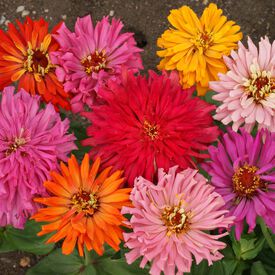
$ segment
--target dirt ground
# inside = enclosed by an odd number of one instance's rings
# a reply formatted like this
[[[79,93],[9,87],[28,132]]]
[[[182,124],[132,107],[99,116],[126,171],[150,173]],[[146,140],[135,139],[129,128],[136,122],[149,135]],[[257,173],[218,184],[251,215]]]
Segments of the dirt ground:
[[[171,9],[179,7],[183,5],[188,5],[200,14],[210,1],[206,0],[101,0],[0,0],[0,28],[5,29],[9,21],[14,22],[15,19],[23,20],[26,15],[36,18],[43,17],[49,21],[51,27],[63,19],[69,27],[72,28],[77,17],[91,14],[94,20],[99,20],[105,15],[110,15],[122,19],[125,25],[125,30],[134,32],[139,46],[145,50],[142,54],[145,70],[154,69],[159,61],[155,53],[157,49],[156,44],[156,40],[168,26],[167,17]],[[244,34],[244,41],[248,35],[256,42],[260,37],[265,35],[269,36],[270,40],[274,40],[275,36],[275,0],[213,0],[218,6],[224,10],[225,15],[239,24]],[[25,256],[29,257],[31,265],[35,264],[37,258],[29,254],[28,255],[21,252],[0,254],[0,275],[25,274],[27,267],[20,267],[20,261]]]

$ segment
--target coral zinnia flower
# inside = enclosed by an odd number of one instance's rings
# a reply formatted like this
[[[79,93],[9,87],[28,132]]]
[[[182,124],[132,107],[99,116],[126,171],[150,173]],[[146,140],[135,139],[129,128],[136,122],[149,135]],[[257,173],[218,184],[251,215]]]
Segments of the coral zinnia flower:
[[[245,129],[250,132],[258,121],[259,128],[266,128],[275,133],[275,45],[275,41],[271,44],[266,36],[259,44],[259,51],[249,37],[247,50],[240,41],[238,52],[232,51],[231,58],[227,57],[224,58],[229,70],[226,74],[219,74],[220,81],[211,82],[210,87],[215,91],[219,93],[212,98],[223,103],[217,109],[217,113],[214,118],[223,122],[221,123],[227,124],[233,121],[233,128],[236,132],[240,126],[244,125]]]
[[[82,18],[78,18],[75,27],[75,33],[70,32],[64,23],[57,32],[58,34],[54,36],[61,46],[59,50],[52,55],[53,62],[61,66],[56,71],[58,77],[60,81],[64,82],[65,91],[72,92],[74,96],[71,102],[73,111],[77,112],[82,111],[85,104],[90,107],[94,102],[96,96],[100,85],[105,85],[108,79],[112,79],[118,81],[120,76],[122,67],[135,72],[142,68],[142,64],[139,52],[142,51],[136,47],[136,43],[133,37],[133,33],[121,33],[123,26],[120,20],[112,19],[111,23],[108,22],[108,17],[105,17],[93,27],[92,18],[89,15]]]
[[[122,207],[122,213],[128,213],[132,215],[130,222],[133,232],[124,234],[126,246],[132,250],[125,255],[129,265],[141,256],[143,257],[140,266],[144,267],[148,261],[152,261],[151,266],[150,274],[160,274],[162,270],[164,274],[170,275],[175,274],[175,268],[178,274],[189,272],[192,264],[192,256],[194,256],[197,264],[204,259],[208,260],[209,265],[223,257],[219,250],[226,247],[225,243],[218,241],[219,238],[228,234],[227,232],[219,235],[204,232],[218,228],[226,228],[233,222],[233,217],[223,217],[229,211],[223,210],[224,202],[221,196],[217,193],[212,191],[215,189],[207,183],[206,179],[195,170],[189,168],[181,172],[176,174],[177,167],[172,167],[166,175],[163,170],[159,168],[159,180],[157,186],[141,177],[135,179],[135,185],[131,193],[130,198],[133,204],[134,208],[128,207]]]
[[[92,156],[100,156],[105,166],[113,165],[115,169],[123,169],[129,184],[133,185],[135,178],[140,175],[151,180],[156,172],[156,167],[167,169],[172,166],[177,164],[182,168],[196,165],[194,158],[201,160],[209,156],[206,152],[202,153],[201,150],[206,150],[209,144],[216,140],[219,134],[218,129],[213,123],[211,112],[215,107],[196,97],[192,99],[193,88],[183,92],[179,84],[176,72],[171,75],[175,79],[170,79],[165,75],[160,76],[153,72],[149,72],[149,80],[142,76],[126,75],[121,85],[114,82],[108,84],[109,89],[101,89],[100,93],[105,102],[101,105],[93,107],[93,112],[82,114],[90,119],[92,124],[87,131],[89,138],[82,143],[93,146]]]
[[[66,109],[71,109],[68,100],[69,95],[63,90],[63,86],[57,79],[55,72],[55,68],[50,59],[49,54],[58,49],[58,44],[53,40],[52,36],[48,31],[48,23],[41,19],[33,22],[28,16],[26,20],[23,24],[17,21],[18,28],[10,22],[7,33],[0,29],[0,89],[1,89],[13,82],[19,81],[19,88],[22,88],[33,95],[40,94],[44,101],[50,102],[56,106],[60,106]],[[54,33],[59,26],[56,26],[52,33]]]
[[[222,140],[217,147],[211,146],[209,150],[211,158],[211,162],[204,164],[204,168],[212,177],[212,184],[215,186],[215,190],[222,195],[226,203],[226,207],[230,210],[230,215],[236,216],[236,236],[239,239],[243,230],[243,222],[245,219],[249,227],[249,232],[254,230],[256,223],[256,216],[262,217],[268,226],[275,232],[275,202],[274,198],[275,184],[275,175],[274,171],[275,163],[275,133],[271,133],[266,130],[262,130],[258,132],[256,137],[253,137],[248,133],[241,129],[241,133],[236,133],[231,130],[223,136]]]
[[[46,190],[43,186],[43,182],[49,178],[49,171],[57,168],[58,160],[66,160],[69,152],[77,147],[72,143],[75,139],[73,135],[67,133],[69,126],[69,120],[61,121],[60,117],[51,104],[46,105],[45,109],[40,109],[39,97],[31,95],[22,90],[14,94],[14,87],[8,87],[3,90],[0,108],[0,215],[0,226],[12,225],[18,228],[23,228],[26,219],[38,209],[38,204],[33,203],[32,199],[34,195],[46,195]]]
[[[182,88],[188,88],[197,83],[197,90],[199,95],[204,95],[208,88],[208,82],[211,80],[216,80],[218,72],[226,72],[226,67],[221,56],[229,54],[231,50],[237,48],[236,42],[243,38],[239,26],[232,21],[227,21],[226,17],[222,15],[222,10],[217,8],[215,4],[211,3],[204,11],[200,19],[197,16],[188,6],[184,6],[179,9],[171,11],[168,19],[174,28],[165,31],[157,41],[157,45],[163,49],[156,53],[163,58],[158,67],[160,69],[172,70],[177,69],[180,73]]]
[[[116,250],[119,250],[119,245],[122,238],[122,230],[120,227],[126,219],[120,212],[121,207],[129,204],[129,198],[130,188],[119,189],[124,180],[121,176],[123,171],[117,171],[110,175],[111,166],[107,168],[97,175],[100,165],[100,158],[96,159],[90,168],[88,154],[86,154],[80,168],[74,155],[68,160],[68,167],[61,162],[61,175],[56,172],[51,172],[52,181],[46,181],[44,185],[54,196],[43,198],[36,198],[35,201],[47,205],[47,208],[40,209],[32,218],[37,221],[50,222],[49,224],[42,226],[42,231],[37,235],[43,235],[52,232],[57,231],[46,243],[57,242],[65,237],[62,246],[62,252],[65,254],[70,254],[77,243],[80,256],[83,256],[83,249],[84,244],[88,250],[94,249],[101,256],[104,250],[103,246],[104,241]]]

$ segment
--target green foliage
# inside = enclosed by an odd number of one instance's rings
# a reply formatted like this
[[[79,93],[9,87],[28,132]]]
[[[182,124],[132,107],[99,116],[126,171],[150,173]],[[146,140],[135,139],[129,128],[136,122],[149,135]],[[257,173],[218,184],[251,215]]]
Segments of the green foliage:
[[[41,224],[33,221],[27,221],[23,230],[13,228],[13,227],[9,226],[2,230],[0,240],[1,238],[0,247],[0,252],[8,252],[12,251],[17,250],[33,253],[37,255],[44,255],[48,253],[53,250],[55,244],[47,244],[45,243],[49,236],[50,235],[39,237],[38,238],[37,234],[41,229]]]
[[[106,246],[103,256],[99,256],[93,251],[89,252],[84,256],[89,258],[87,259],[79,256],[76,250],[70,255],[62,255],[61,249],[57,249],[50,254],[46,257],[41,260],[37,265],[28,270],[27,275],[60,275],[64,274],[69,275],[111,275],[118,274],[129,275],[140,274],[138,275],[148,274],[148,269],[139,269],[139,263],[137,262],[131,265],[127,264],[124,258],[124,255],[120,254],[121,258],[117,258],[118,253]]]
[[[255,234],[248,234],[243,236],[240,240],[240,241],[233,240],[232,247],[236,256],[238,259],[247,260],[254,259],[260,252],[263,248],[265,241],[264,237],[257,238]]]

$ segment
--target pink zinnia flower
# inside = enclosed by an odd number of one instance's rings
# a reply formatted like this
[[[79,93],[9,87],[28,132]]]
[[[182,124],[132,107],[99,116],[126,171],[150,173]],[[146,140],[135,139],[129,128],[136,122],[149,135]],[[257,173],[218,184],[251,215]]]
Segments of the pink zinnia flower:
[[[73,93],[73,97],[71,101],[73,111],[78,112],[83,110],[85,104],[91,107],[94,101],[100,86],[105,85],[108,79],[119,81],[122,68],[136,72],[143,68],[140,56],[141,49],[136,47],[136,43],[133,37],[133,33],[121,33],[123,26],[121,21],[113,18],[110,24],[108,21],[108,17],[104,17],[94,28],[90,15],[78,19],[75,26],[75,32],[70,32],[64,23],[57,32],[58,34],[54,36],[60,45],[60,49],[51,55],[53,62],[60,66],[55,70],[59,80],[63,82],[65,91]]]
[[[230,70],[225,74],[219,74],[220,81],[210,82],[210,88],[219,93],[212,98],[223,103],[217,109],[217,114],[213,117],[226,125],[233,121],[233,130],[237,131],[240,126],[244,125],[245,129],[250,132],[257,122],[260,128],[266,128],[273,132],[275,131],[275,44],[275,40],[271,46],[268,38],[261,39],[258,50],[249,37],[247,50],[240,41],[238,52],[232,51],[231,57],[224,57],[225,62]]]
[[[38,206],[32,200],[33,196],[46,195],[46,190],[43,185],[44,181],[49,178],[49,172],[56,169],[58,164],[58,160],[66,160],[69,152],[77,147],[72,143],[75,139],[73,135],[67,133],[69,126],[69,120],[61,121],[60,117],[51,104],[46,105],[45,109],[40,109],[40,102],[39,96],[32,96],[22,89],[18,93],[14,94],[14,87],[8,87],[3,90],[0,108],[0,215],[0,226],[12,225],[18,228],[23,228],[25,222],[28,217],[35,212]]]
[[[150,274],[158,275],[163,271],[165,275],[173,275],[177,269],[177,274],[181,274],[184,272],[190,272],[193,255],[198,265],[204,259],[208,260],[209,265],[223,257],[219,250],[225,248],[226,244],[217,240],[229,233],[218,234],[211,234],[204,232],[218,228],[227,228],[233,221],[233,217],[224,218],[228,211],[223,208],[224,202],[221,196],[215,192],[213,187],[207,183],[206,179],[195,170],[189,168],[179,173],[176,173],[177,167],[170,168],[168,174],[164,173],[163,169],[159,169],[159,180],[157,186],[141,177],[137,178],[133,189],[131,193],[130,198],[133,204],[133,208],[129,207],[124,207],[121,212],[124,214],[128,213],[132,215],[129,223],[133,229],[133,232],[124,234],[126,245],[131,251],[125,255],[129,265],[141,256],[143,257],[140,266],[144,267],[148,261],[152,261]]]
[[[150,71],[148,81],[144,76],[125,75],[121,85],[110,81],[108,89],[100,88],[100,94],[105,102],[98,106],[94,106],[92,112],[82,114],[92,121],[87,131],[89,137],[82,144],[92,146],[91,156],[95,157],[100,156],[105,166],[113,166],[115,170],[124,170],[128,184],[132,186],[136,177],[140,175],[147,179],[152,180],[158,166],[167,170],[176,164],[182,169],[189,167],[196,167],[196,162],[208,157],[207,152],[201,152],[207,149],[210,144],[217,139],[219,133],[218,128],[214,126],[211,114],[215,107],[196,97],[192,97],[194,87],[183,91],[179,84],[177,74],[173,73],[170,78],[165,75],[159,75]]]
[[[268,226],[275,232],[275,174],[274,170],[275,164],[275,133],[271,133],[263,129],[257,133],[256,137],[252,136],[242,128],[240,134],[230,130],[223,136],[222,140],[217,147],[212,146],[208,149],[212,160],[203,166],[212,178],[211,182],[217,192],[222,195],[226,203],[226,207],[230,210],[229,215],[236,216],[235,225],[236,223],[236,236],[239,239],[243,230],[243,223],[245,219],[249,227],[249,232],[252,232],[256,224],[256,216],[262,217]]]

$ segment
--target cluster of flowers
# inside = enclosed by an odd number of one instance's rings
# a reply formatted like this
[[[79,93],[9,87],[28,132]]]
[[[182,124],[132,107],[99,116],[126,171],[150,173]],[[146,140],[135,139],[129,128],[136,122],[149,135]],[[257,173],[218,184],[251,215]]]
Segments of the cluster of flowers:
[[[101,256],[104,252],[104,242],[118,251],[122,239],[130,250],[126,257],[128,264],[143,256],[141,268],[151,261],[151,274],[169,274],[189,272],[194,258],[197,264],[206,258],[210,264],[224,257],[219,251],[227,245],[220,240],[234,225],[237,239],[241,237],[245,220],[249,227],[249,233],[255,229],[257,216],[261,217],[271,230],[275,230],[275,41],[272,45],[267,37],[260,39],[259,48],[248,38],[248,49],[239,41],[243,38],[239,26],[228,20],[214,4],[210,4],[199,18],[187,5],[172,11],[168,18],[172,26],[156,41],[161,50],[156,53],[162,58],[158,67],[163,73],[149,72],[148,79],[138,73],[143,68],[140,53],[132,33],[122,33],[123,24],[118,20],[105,17],[94,26],[90,16],[78,18],[73,33],[63,23],[58,25],[49,34],[48,23],[42,19],[34,21],[29,18],[23,23],[9,24],[7,32],[0,31],[0,88],[2,92],[0,112],[0,225],[22,228],[28,218],[46,222],[39,235],[55,232],[47,242],[57,242],[63,239],[62,250],[64,254],[70,254],[77,244],[80,256],[84,255],[84,247],[88,250],[94,249]],[[76,148],[74,135],[68,133],[69,119],[61,120],[59,113],[61,108],[77,113],[87,118],[92,123],[87,129],[88,138],[81,142],[91,147],[90,155],[86,154],[80,165],[74,155],[68,158],[68,154]],[[216,92],[213,98],[220,104],[217,108],[196,95],[204,95],[210,88]],[[214,122],[214,118],[221,124],[230,124],[224,134]],[[211,177],[210,183],[197,171],[203,168]],[[18,92],[14,92],[15,88],[6,86],[18,82]],[[44,107],[40,106],[40,99],[47,103]],[[127,220],[123,214],[130,214],[131,218]],[[131,228],[125,234],[123,227]],[[89,158],[94,159],[91,167]]]

